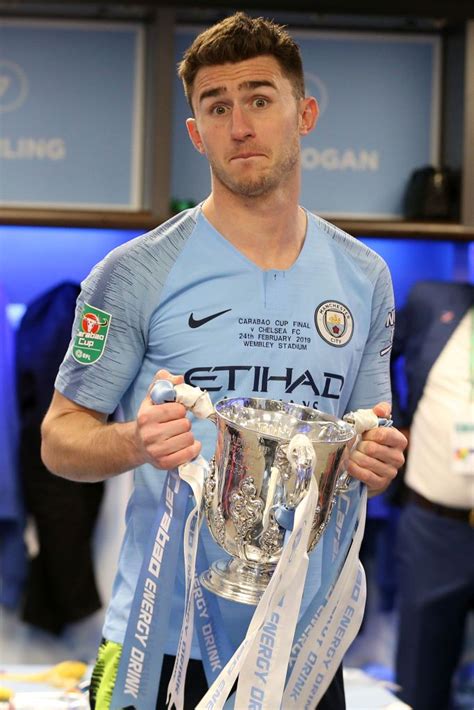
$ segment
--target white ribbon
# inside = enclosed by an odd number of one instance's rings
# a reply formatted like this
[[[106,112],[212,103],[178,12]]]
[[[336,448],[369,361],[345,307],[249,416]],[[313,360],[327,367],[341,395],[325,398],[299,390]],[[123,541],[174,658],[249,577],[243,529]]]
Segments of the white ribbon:
[[[303,464],[307,468],[311,467],[314,468],[316,460],[316,454],[312,443],[306,435],[299,433],[292,437],[287,446],[287,459],[294,473],[298,467],[298,466]]]
[[[204,391],[197,387],[186,384],[179,384],[174,387],[176,394],[176,401],[182,404],[198,418],[204,419],[208,418],[215,413],[214,407],[207,391]]]
[[[294,576],[292,588],[279,603],[276,610],[269,613],[255,639],[241,668],[235,704],[235,708],[246,708],[254,706],[262,710],[274,710],[279,707],[283,693],[291,647],[299,613],[309,559],[305,552],[300,564]]]
[[[185,567],[185,608],[176,657],[170,682],[168,686],[168,707],[174,706],[179,710],[184,707],[184,693],[186,672],[191,651],[194,621],[194,587],[197,547],[201,521],[202,499],[202,494],[205,476],[209,467],[207,462],[202,456],[198,456],[195,460],[179,467],[180,478],[187,482],[192,488],[196,504],[188,516],[185,526],[183,542]]]
[[[291,707],[301,710],[315,707],[328,687],[340,663],[345,652],[355,637],[360,627],[364,613],[366,593],[365,584],[365,574],[358,556],[365,526],[367,490],[364,486],[360,504],[361,513],[356,533],[342,570],[332,591],[328,595],[326,605],[319,611],[320,616],[303,642],[294,665],[283,696],[282,707],[286,709]]]
[[[284,596],[278,604],[278,608],[269,612],[261,629],[255,638],[241,669],[235,704],[237,708],[255,706],[262,710],[273,710],[279,706],[283,692],[292,642],[298,619],[309,561],[307,546],[302,551],[299,563],[294,574],[291,591]],[[300,464],[310,469],[311,480],[317,480],[312,476],[316,458],[314,448],[307,436],[298,433],[290,440],[287,450],[287,458],[294,472]],[[317,488],[315,504],[317,503]],[[276,592],[275,598],[279,600]],[[304,539],[309,540],[309,535]]]
[[[284,609],[286,591],[291,587],[291,596],[295,591],[297,576],[301,575],[297,583],[303,589],[308,561],[307,550],[312,521],[318,497],[318,487],[315,477],[311,476],[308,492],[296,509],[294,527],[282,552],[281,556],[270,581],[256,608],[245,638],[217,679],[197,706],[195,710],[222,710],[238,674],[241,673],[241,681],[245,681],[244,665],[250,653],[255,652],[254,643],[258,638],[258,634],[265,628],[265,624],[272,624],[272,630],[281,623],[284,627],[288,621],[279,608]],[[284,684],[287,664],[275,669],[276,674],[280,673],[279,682]],[[292,609],[291,600],[288,600],[288,612],[297,617],[299,609],[299,603]],[[288,645],[288,654],[291,649],[291,641]],[[273,672],[271,682],[275,682]],[[252,692],[251,687],[248,692]]]
[[[353,419],[353,425],[356,431],[359,436],[366,431],[371,429],[378,428],[379,424],[379,419],[372,409],[358,409],[350,414],[351,419]]]

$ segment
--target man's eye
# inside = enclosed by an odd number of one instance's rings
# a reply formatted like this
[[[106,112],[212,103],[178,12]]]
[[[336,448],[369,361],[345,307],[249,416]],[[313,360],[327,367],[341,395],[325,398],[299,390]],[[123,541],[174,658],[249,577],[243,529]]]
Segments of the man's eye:
[[[220,105],[213,107],[212,112],[213,114],[218,115],[223,115],[226,113],[226,109],[224,106]]]
[[[268,104],[268,100],[264,98],[260,97],[255,99],[254,98],[253,105],[257,108],[263,108],[267,106]]]

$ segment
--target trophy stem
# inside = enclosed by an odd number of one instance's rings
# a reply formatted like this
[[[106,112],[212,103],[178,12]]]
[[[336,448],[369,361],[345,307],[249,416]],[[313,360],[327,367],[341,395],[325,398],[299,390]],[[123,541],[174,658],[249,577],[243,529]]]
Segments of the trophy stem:
[[[210,568],[200,575],[200,581],[206,589],[230,600],[251,605],[257,605],[270,581],[275,565],[253,565],[244,563],[237,559],[219,560],[211,564]]]

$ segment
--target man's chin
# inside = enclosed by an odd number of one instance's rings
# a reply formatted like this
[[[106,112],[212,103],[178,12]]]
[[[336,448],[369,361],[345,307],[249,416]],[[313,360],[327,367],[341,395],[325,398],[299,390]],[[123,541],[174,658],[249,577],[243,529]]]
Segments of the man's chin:
[[[273,187],[268,185],[257,185],[253,184],[251,185],[244,185],[240,187],[239,192],[243,197],[251,198],[255,198],[260,197],[267,194],[272,191]]]
[[[230,182],[226,185],[230,190],[236,194],[249,198],[253,198],[260,197],[272,191],[275,186],[272,181],[263,178],[258,180],[245,180]]]

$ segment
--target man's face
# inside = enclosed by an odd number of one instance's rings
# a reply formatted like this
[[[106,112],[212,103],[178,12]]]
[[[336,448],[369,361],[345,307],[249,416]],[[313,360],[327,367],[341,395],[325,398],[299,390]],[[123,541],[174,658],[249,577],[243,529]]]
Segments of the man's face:
[[[277,60],[270,56],[261,56],[237,63],[231,63],[201,68],[195,78],[192,99],[195,118],[187,121],[189,134],[196,148],[208,158],[214,179],[213,190],[217,187],[216,183],[236,194],[248,197],[254,197],[270,193],[299,172],[300,136],[312,128],[307,129],[305,118],[308,99],[296,100],[290,80],[283,75]]]

